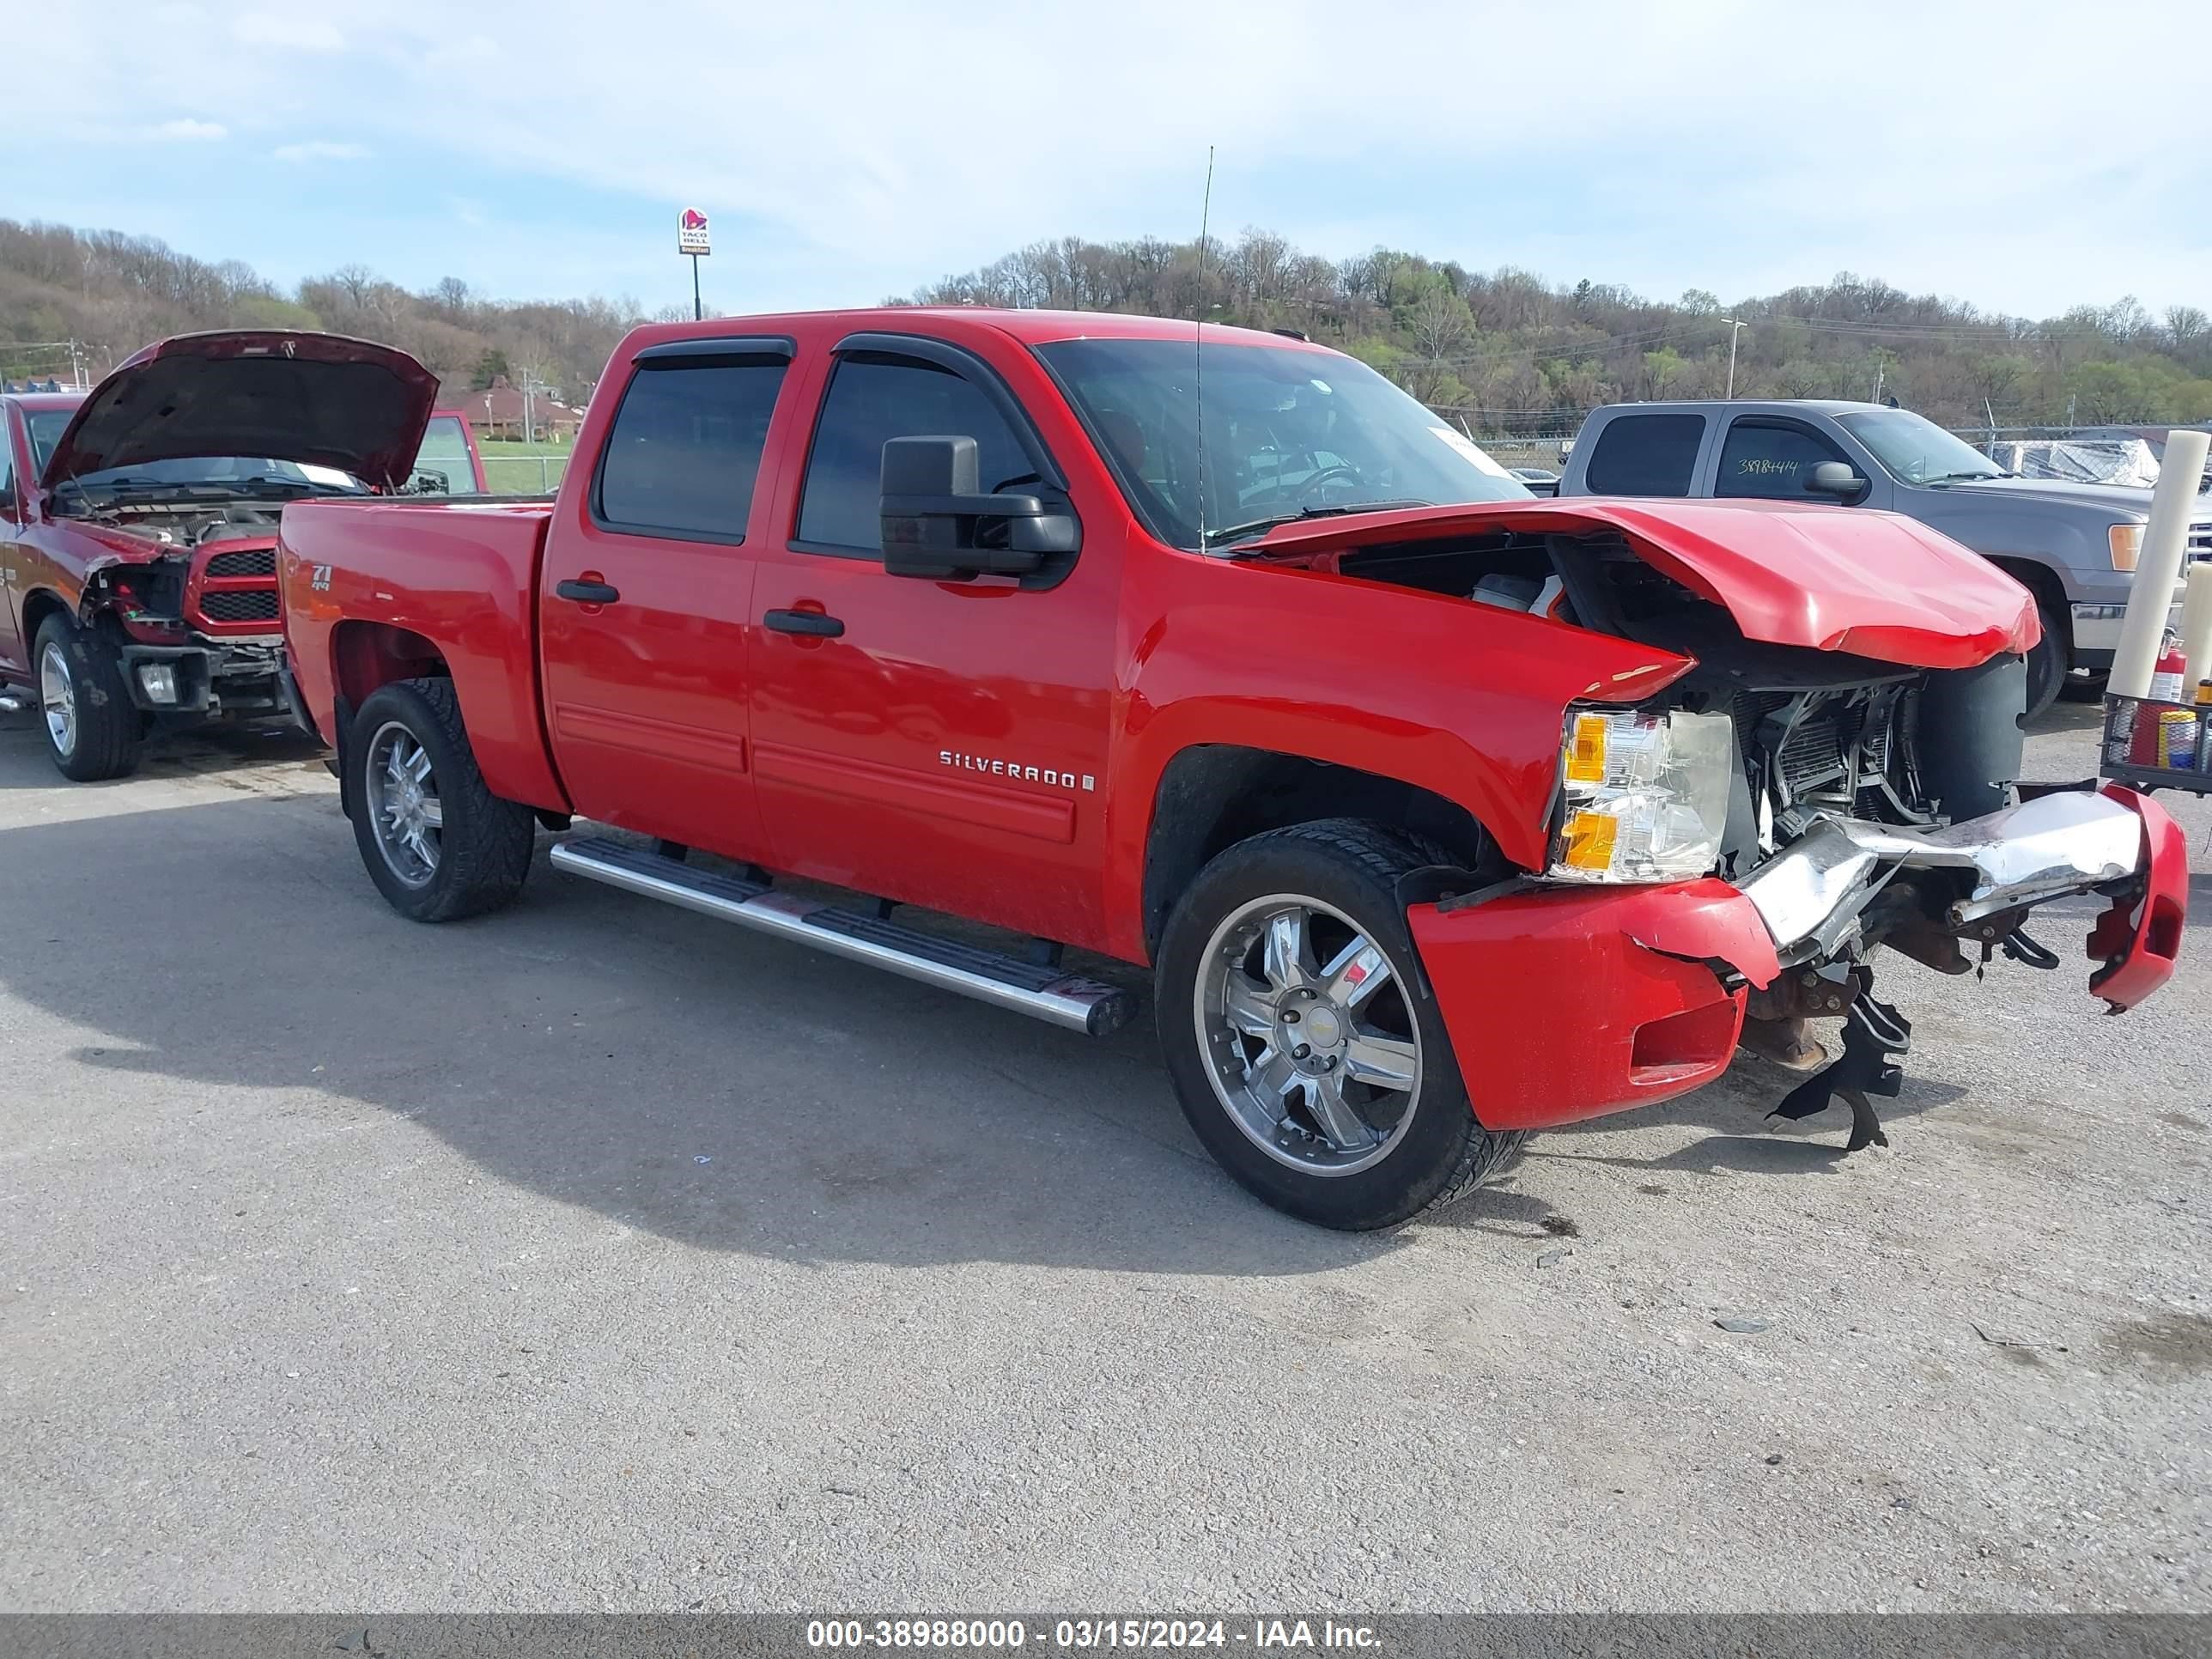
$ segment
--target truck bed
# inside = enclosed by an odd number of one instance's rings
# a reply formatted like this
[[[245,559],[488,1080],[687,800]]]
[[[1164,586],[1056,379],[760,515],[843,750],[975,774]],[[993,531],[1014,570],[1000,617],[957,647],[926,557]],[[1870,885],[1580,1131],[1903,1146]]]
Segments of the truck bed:
[[[290,663],[305,711],[327,741],[337,732],[336,703],[357,707],[366,689],[386,676],[369,671],[380,660],[407,659],[424,635],[434,637],[469,717],[470,737],[489,787],[505,798],[558,811],[566,805],[551,767],[541,725],[535,611],[540,561],[553,507],[549,503],[313,500],[287,506],[280,534],[279,576]]]

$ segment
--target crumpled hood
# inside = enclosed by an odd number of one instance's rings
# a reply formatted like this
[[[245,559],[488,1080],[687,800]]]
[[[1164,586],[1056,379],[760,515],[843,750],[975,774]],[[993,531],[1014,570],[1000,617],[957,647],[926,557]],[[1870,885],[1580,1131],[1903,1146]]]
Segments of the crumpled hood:
[[[149,346],[116,368],[83,402],[56,445],[41,478],[46,489],[91,472],[173,459],[227,456],[262,458],[338,469],[379,488],[392,488],[406,477],[430,416],[439,382],[421,363],[395,349],[336,335],[260,331],[233,331],[178,336]]]
[[[1782,502],[1578,498],[1492,502],[1316,520],[1279,527],[1244,550],[1267,556],[1508,530],[1577,536],[1616,531],[1644,561],[1729,611],[1747,637],[1765,642],[1850,653],[1920,668],[1962,668],[2030,648],[2041,635],[2035,603],[2024,587],[1968,549],[1911,519],[1867,509]]]

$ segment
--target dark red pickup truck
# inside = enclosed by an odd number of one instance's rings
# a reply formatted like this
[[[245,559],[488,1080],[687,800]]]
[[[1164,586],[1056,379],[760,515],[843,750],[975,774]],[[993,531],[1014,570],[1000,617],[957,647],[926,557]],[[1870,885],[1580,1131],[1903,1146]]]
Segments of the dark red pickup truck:
[[[26,687],[39,701],[50,754],[65,776],[85,781],[128,774],[149,735],[216,719],[287,719],[277,674],[281,637],[276,577],[276,525],[284,503],[313,495],[359,495],[404,481],[438,382],[404,353],[338,337],[245,331],[177,337],[147,348],[122,364],[89,394],[9,395],[0,401],[0,685]]]
[[[586,817],[633,834],[560,842],[555,866],[1096,1034],[1128,1017],[1131,997],[1062,962],[1069,946],[1151,967],[1164,1059],[1194,1129],[1235,1177],[1273,1204],[1328,1225],[1381,1226],[1467,1188],[1527,1130],[1668,1097],[1717,1077],[1746,1036],[1805,1067],[1823,1059],[1804,1023],[1841,1018],[1841,1052],[1782,1103],[1793,1117],[1843,1099],[1856,1144],[1880,1133],[1869,1097],[1894,1091],[1908,1025],[1870,990],[1876,948],[1954,973],[1994,951],[2050,966],[2021,924],[2032,906],[2084,891],[2111,899],[2090,939],[2091,989],[2117,1008],[2148,995],[2172,970],[2186,890],[2181,836],[2156,805],[2117,787],[2017,795],[2023,652],[2037,637],[2033,599],[1989,564],[1905,519],[1832,507],[1534,499],[1471,445],[1362,364],[1292,337],[1106,315],[896,309],[654,325],[633,333],[610,362],[556,501],[504,507],[301,501],[284,514],[281,576],[290,664],[306,718],[337,748],[343,800],[371,878],[403,914],[434,921],[504,904],[524,883],[536,831]],[[992,948],[897,907],[951,914],[1006,933]],[[867,895],[832,903],[777,887],[775,870]]]

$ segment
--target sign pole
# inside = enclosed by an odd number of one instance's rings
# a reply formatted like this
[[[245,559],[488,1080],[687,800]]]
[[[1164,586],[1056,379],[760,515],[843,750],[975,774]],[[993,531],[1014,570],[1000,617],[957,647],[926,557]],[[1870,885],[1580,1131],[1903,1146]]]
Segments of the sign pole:
[[[702,210],[687,206],[680,212],[678,224],[678,252],[690,258],[693,266],[695,321],[703,320],[703,308],[701,294],[699,260],[711,252],[708,216]]]

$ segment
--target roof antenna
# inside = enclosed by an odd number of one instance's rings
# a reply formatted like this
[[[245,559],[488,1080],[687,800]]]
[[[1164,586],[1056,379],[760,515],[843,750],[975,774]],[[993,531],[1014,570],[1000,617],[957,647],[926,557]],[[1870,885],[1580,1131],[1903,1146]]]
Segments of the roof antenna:
[[[1197,501],[1200,552],[1208,551],[1205,518],[1206,507],[1206,452],[1203,428],[1203,329],[1206,306],[1204,284],[1210,217],[1210,198],[1215,147],[1209,146],[1197,260],[1198,288],[1194,348],[1194,423],[1197,443]]]

